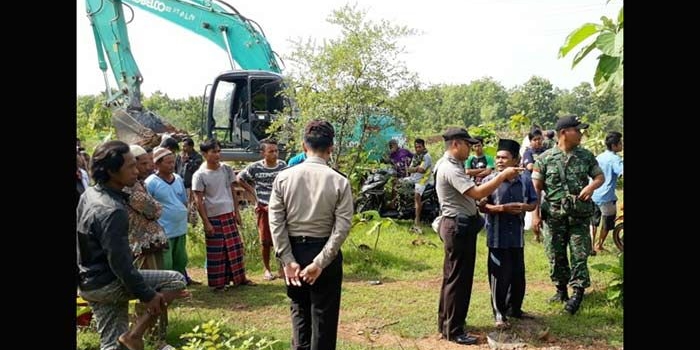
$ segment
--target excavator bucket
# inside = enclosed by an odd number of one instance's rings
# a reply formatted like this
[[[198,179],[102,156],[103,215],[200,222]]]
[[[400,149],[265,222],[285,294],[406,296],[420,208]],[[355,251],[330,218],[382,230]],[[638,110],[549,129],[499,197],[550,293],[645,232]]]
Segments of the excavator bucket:
[[[118,139],[129,144],[136,144],[153,148],[159,145],[163,134],[168,134],[178,140],[181,140],[187,133],[177,129],[173,126],[167,123],[150,111],[141,111],[129,110],[122,108],[113,110],[112,117],[112,121],[117,133]]]

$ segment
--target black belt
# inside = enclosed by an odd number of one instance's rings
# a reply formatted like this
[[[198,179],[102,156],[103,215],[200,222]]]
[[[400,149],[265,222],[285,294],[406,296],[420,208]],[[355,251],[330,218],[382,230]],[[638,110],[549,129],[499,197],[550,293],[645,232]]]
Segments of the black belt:
[[[299,236],[290,236],[289,239],[291,243],[324,243],[328,241],[329,237],[321,237]]]

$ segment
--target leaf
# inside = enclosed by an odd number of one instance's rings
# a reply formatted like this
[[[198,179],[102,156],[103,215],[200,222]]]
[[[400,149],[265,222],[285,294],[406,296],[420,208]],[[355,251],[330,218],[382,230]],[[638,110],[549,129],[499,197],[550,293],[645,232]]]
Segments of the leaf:
[[[608,289],[607,294],[607,299],[610,300],[614,300],[612,301],[619,299],[621,296],[621,290],[616,290]]]
[[[383,222],[379,221],[375,223],[374,224],[370,229],[366,231],[366,234],[370,235],[378,230],[382,223]]]
[[[390,227],[394,225],[394,221],[393,220],[389,218],[386,218],[382,220],[381,224],[381,228],[386,228]]]
[[[621,7],[618,14],[618,18],[617,19],[619,28],[622,29],[624,21],[623,17],[623,7]]]
[[[596,70],[601,72],[602,76],[606,80],[612,76],[620,67],[620,61],[619,57],[614,57],[606,55],[602,55],[599,59],[599,63]]]
[[[600,263],[596,264],[590,265],[590,267],[599,271],[609,271],[612,267],[611,265],[603,263]]]
[[[376,210],[367,210],[369,211],[362,212],[361,215],[362,221],[368,221],[380,219],[381,217],[378,211]]]
[[[572,49],[581,43],[581,42],[602,29],[601,26],[593,23],[586,23],[579,28],[571,32],[567,38],[566,37],[565,43],[560,49],[559,54],[559,58],[566,56]]]
[[[619,280],[612,280],[608,285],[608,287],[621,287],[624,283],[623,281]]]
[[[616,35],[611,32],[602,32],[597,38],[594,45],[606,55],[616,57],[620,55],[615,49]]]
[[[582,48],[574,57],[574,59],[572,63],[572,68],[573,68],[592,50],[596,46],[593,44],[589,44]]]
[[[614,51],[619,54],[616,56],[621,56],[623,52],[623,42],[624,40],[623,29],[620,29],[616,35],[615,34]]]
[[[601,19],[602,23],[603,21],[603,26],[611,30],[613,30],[615,29],[615,25],[611,19],[606,16],[602,16]]]

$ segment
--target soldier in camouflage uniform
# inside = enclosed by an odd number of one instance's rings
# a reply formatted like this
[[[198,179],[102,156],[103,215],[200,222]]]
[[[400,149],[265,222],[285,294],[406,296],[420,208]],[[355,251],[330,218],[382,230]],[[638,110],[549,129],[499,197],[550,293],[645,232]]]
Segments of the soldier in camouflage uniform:
[[[538,241],[540,240],[540,230],[543,219],[546,225],[545,236],[545,247],[550,263],[550,277],[557,287],[557,292],[549,301],[566,301],[565,310],[573,315],[579,309],[585,289],[590,286],[590,280],[587,261],[591,248],[588,227],[594,208],[591,198],[593,191],[602,185],[604,176],[594,156],[590,151],[579,147],[582,135],[581,129],[587,128],[589,124],[581,123],[576,115],[568,115],[557,120],[558,145],[544,152],[535,163],[532,176],[534,186],[538,194],[544,189],[545,196],[540,208],[536,208],[533,214],[532,227]],[[573,287],[574,293],[571,299],[568,298],[567,283]],[[571,269],[567,257],[567,244],[571,252]],[[589,177],[594,179],[589,184]]]
[[[553,130],[547,130],[543,133],[544,139],[542,143],[543,148],[548,149],[554,148],[557,144],[555,138],[554,140],[555,135],[555,131]]]

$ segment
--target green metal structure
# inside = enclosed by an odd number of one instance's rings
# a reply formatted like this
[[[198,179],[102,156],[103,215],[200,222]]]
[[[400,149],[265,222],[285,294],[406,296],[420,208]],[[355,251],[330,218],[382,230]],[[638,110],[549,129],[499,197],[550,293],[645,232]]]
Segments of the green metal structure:
[[[224,160],[252,160],[260,158],[257,149],[258,141],[267,136],[266,128],[282,109],[282,99],[276,97],[281,87],[281,69],[276,56],[258,24],[241,14],[232,6],[223,1],[191,0],[86,0],[86,9],[93,31],[97,52],[99,68],[103,72],[109,105],[115,108],[113,116],[119,139],[146,144],[161,132],[173,132],[174,128],[152,113],[144,110],[141,101],[140,87],[143,80],[130,46],[125,9],[131,12],[128,17],[133,18],[133,6],[156,15],[209,40],[227,52],[232,71],[223,73],[214,80],[207,103],[207,134],[211,137],[221,136],[220,140],[225,147],[223,154]],[[118,85],[116,94],[112,95],[107,77],[107,62]]]

